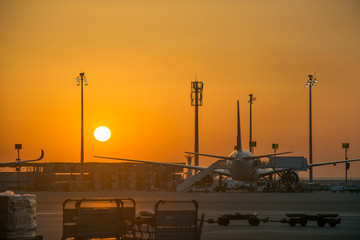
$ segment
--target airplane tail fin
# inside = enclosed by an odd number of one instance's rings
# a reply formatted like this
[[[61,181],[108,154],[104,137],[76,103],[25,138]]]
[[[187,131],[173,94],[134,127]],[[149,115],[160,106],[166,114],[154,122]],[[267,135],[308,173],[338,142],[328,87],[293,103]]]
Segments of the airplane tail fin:
[[[239,100],[237,100],[237,151],[242,152],[241,139],[241,135],[240,120],[239,102]]]

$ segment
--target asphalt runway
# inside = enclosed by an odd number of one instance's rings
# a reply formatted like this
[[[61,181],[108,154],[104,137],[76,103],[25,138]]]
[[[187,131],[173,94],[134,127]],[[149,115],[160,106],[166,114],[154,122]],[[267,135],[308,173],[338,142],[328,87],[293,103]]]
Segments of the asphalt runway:
[[[292,227],[287,224],[274,222],[262,223],[258,226],[250,226],[247,221],[232,221],[229,226],[222,226],[206,223],[204,225],[201,239],[205,240],[266,239],[317,239],[360,239],[360,193],[336,193],[326,192],[304,193],[238,193],[234,192],[218,193],[188,193],[133,191],[99,191],[95,192],[35,192],[37,199],[37,235],[42,235],[45,240],[61,239],[62,233],[62,202],[69,198],[98,197],[132,197],[136,202],[136,211],[152,210],[156,201],[160,199],[165,200],[196,200],[199,204],[199,215],[205,212],[205,219],[217,219],[220,213],[257,213],[260,218],[268,217],[272,220],[279,220],[286,218],[285,213],[299,213],[314,214],[323,213],[338,214],[342,220],[340,224],[335,227],[326,226],[322,228],[318,227],[316,222],[309,222],[304,228],[299,225]]]

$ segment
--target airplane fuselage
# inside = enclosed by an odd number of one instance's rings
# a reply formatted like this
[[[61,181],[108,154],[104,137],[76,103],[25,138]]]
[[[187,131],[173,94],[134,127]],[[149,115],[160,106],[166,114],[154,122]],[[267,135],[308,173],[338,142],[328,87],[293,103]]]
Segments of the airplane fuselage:
[[[232,179],[240,181],[245,181],[258,180],[260,176],[261,172],[260,168],[256,166],[258,161],[260,160],[247,160],[243,158],[249,157],[253,157],[254,155],[250,152],[246,150],[243,150],[240,152],[236,150],[230,154],[230,158],[227,162],[227,166],[231,174]]]

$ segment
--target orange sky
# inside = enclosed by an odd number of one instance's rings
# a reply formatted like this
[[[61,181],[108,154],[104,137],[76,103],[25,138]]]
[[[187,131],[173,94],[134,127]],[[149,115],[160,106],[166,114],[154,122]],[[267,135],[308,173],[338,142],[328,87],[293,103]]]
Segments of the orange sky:
[[[200,152],[228,156],[236,142],[236,100],[240,99],[243,146],[249,141],[249,92],[257,98],[253,107],[253,139],[257,141],[256,154],[272,153],[271,144],[278,143],[281,151],[293,151],[293,155],[308,157],[308,89],[304,88],[308,75],[316,72],[319,83],[313,90],[313,142],[314,162],[338,160],[345,158],[341,142],[350,142],[349,158],[360,158],[360,5],[359,1],[183,1],[99,1],[95,0],[57,1],[40,0],[28,1],[9,0],[0,2],[0,62],[0,162],[16,160],[15,143],[23,143],[22,159],[37,158],[42,147],[45,151],[45,162],[61,161],[80,162],[80,89],[73,80],[84,70],[89,83],[85,90],[85,161],[99,161],[94,155],[174,162],[185,162],[184,151],[194,151],[194,108],[190,106],[190,82],[197,76],[204,84],[204,105],[200,110]],[[315,177],[344,177],[344,165],[316,168]],[[109,127],[113,135],[107,143],[94,140],[93,131],[101,124]],[[349,173],[349,178],[360,178],[360,163],[352,163]],[[214,159],[200,158],[200,164],[207,167]]]

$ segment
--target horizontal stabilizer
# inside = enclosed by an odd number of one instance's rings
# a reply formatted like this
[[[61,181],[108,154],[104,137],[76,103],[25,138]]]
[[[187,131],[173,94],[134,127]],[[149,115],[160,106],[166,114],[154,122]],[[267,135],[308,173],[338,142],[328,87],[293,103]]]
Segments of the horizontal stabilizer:
[[[226,159],[232,159],[232,157],[221,156],[215,155],[205,154],[190,152],[184,152],[187,154],[191,154],[201,156],[211,157],[215,158]]]
[[[278,155],[289,154],[287,153],[292,153],[291,151],[289,152],[275,153],[271,154],[261,155],[248,157],[244,157],[245,160],[250,160],[266,157],[270,157]]]

